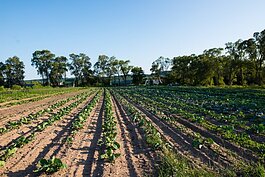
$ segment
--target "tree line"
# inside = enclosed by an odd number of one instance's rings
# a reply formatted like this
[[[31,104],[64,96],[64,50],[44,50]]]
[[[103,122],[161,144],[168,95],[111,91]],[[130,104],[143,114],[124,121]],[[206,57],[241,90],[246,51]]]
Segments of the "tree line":
[[[177,82],[181,84],[192,85],[257,85],[261,85],[265,83],[265,69],[264,65],[265,59],[265,30],[254,33],[252,38],[244,40],[238,40],[234,42],[229,42],[225,44],[225,48],[214,48],[206,50],[201,54],[197,55],[193,54],[188,56],[180,56],[172,58],[172,69],[167,79],[171,82]]]
[[[132,79],[133,84],[138,85],[143,82],[144,74],[144,70],[140,67],[130,65],[130,60],[126,60],[118,59],[115,56],[109,57],[106,55],[99,55],[98,60],[92,68],[92,64],[89,57],[85,53],[75,54],[73,53],[69,55],[69,58],[62,56],[57,56],[48,50],[36,50],[32,55],[31,63],[37,70],[38,75],[40,75],[42,80],[42,85],[47,86],[52,86],[56,87],[58,86],[65,85],[66,76],[66,72],[69,71],[74,76],[74,80],[73,85],[75,86],[104,85],[111,85],[113,80],[118,79],[117,85],[126,85],[127,77],[131,71],[133,80]],[[24,86],[24,71],[25,67],[23,62],[16,56],[8,58],[5,63],[0,62],[0,86],[11,87],[14,85]],[[123,78],[124,83],[121,83],[121,78]]]
[[[213,85],[263,85],[265,82],[265,30],[254,33],[252,38],[244,40],[241,39],[234,42],[230,42],[226,43],[224,48],[213,48],[205,50],[202,54],[196,55],[195,54],[175,57],[172,59],[161,56],[152,63],[151,68],[151,77],[148,77],[152,84],[155,80],[157,84],[166,84],[177,83],[183,85],[202,85],[206,86]],[[110,57],[106,55],[99,55],[98,60],[93,66],[88,56],[83,53],[77,54],[71,53],[68,58],[64,56],[57,56],[48,50],[38,50],[33,53],[31,61],[32,65],[36,68],[39,75],[41,76],[43,85],[59,86],[64,84],[67,70],[74,76],[74,86],[80,86],[95,85],[99,84],[104,85],[127,85],[128,76],[131,75],[133,84],[138,85],[143,83],[145,75],[141,67],[130,65],[130,60],[124,60],[118,59],[114,56]],[[0,86],[10,87],[13,85],[19,85],[23,86],[24,82],[24,63],[16,56],[6,59],[5,63],[0,62]],[[121,84],[121,78],[123,81]]]

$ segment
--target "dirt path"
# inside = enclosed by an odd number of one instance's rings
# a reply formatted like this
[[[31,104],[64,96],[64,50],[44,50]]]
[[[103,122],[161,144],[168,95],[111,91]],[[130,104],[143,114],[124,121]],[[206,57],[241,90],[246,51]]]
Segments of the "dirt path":
[[[143,132],[138,130],[138,129],[130,120],[130,119],[120,104],[114,98],[112,99],[115,115],[117,119],[117,142],[121,145],[120,152],[121,156],[116,160],[114,164],[110,164],[106,165],[103,176],[113,176],[111,175],[120,176],[144,176],[149,175],[153,173],[154,163],[153,158],[154,160],[154,152],[149,148],[147,146],[145,142]]]
[[[45,114],[37,119],[33,121],[29,124],[25,124],[21,126],[17,129],[14,129],[9,132],[6,133],[0,136],[0,140],[1,144],[0,145],[0,149],[2,149],[9,144],[19,137],[22,136],[27,136],[31,134],[33,132],[34,128],[41,124],[44,120],[45,121],[51,117],[51,115],[53,115],[57,113],[60,109],[66,107],[72,103],[78,100],[77,98],[73,100],[72,100],[61,106],[55,109],[54,110],[53,112]],[[92,99],[93,96],[94,98],[94,94],[88,97],[90,98],[87,99]]]
[[[131,123],[128,117],[120,105],[113,100],[113,110],[117,119],[117,140],[121,146],[120,150],[116,153],[121,153],[120,157],[116,159],[114,163],[108,163],[101,159],[100,156],[102,150],[98,144],[98,142],[101,137],[103,120],[104,120],[104,102],[102,97],[86,123],[83,129],[76,134],[75,139],[71,147],[62,151],[58,155],[62,160],[69,167],[54,174],[56,176],[105,176],[103,177],[112,176],[118,177],[120,176],[124,177],[131,176],[131,177],[138,176],[144,176],[151,173],[153,168],[152,163],[153,154],[151,156],[151,151],[145,144],[142,132],[138,131],[137,127]]]
[[[0,126],[4,125],[5,124],[9,121],[17,120],[18,119],[22,117],[38,111],[42,109],[44,109],[58,101],[62,100],[62,99],[70,97],[81,93],[85,91],[86,90],[80,90],[80,91],[63,94],[58,95],[43,99],[44,100],[40,100],[33,103],[32,102],[14,106],[6,108],[0,108]]]
[[[118,152],[122,155],[113,163],[109,163],[99,158],[102,151],[98,143],[102,133],[102,126],[104,118],[104,97],[102,96],[88,118],[83,129],[77,132],[72,145],[67,145],[64,141],[70,134],[70,128],[75,116],[78,114],[91,99],[91,97],[82,103],[63,119],[56,122],[51,126],[47,127],[44,131],[37,133],[33,141],[23,147],[18,149],[14,156],[8,159],[5,166],[0,168],[0,173],[3,176],[39,176],[37,175],[46,176],[48,175],[33,173],[39,160],[43,158],[49,158],[53,156],[60,158],[63,162],[67,164],[67,168],[59,171],[52,175],[53,176],[108,176],[122,177],[129,176],[147,176],[153,174],[155,153],[146,145],[143,131],[133,124],[121,105],[113,98],[113,110],[117,119],[117,141],[121,146]],[[22,131],[26,131],[28,127],[26,128]]]
[[[102,168],[99,168],[102,164],[98,167],[97,171],[95,171],[97,165],[99,165],[98,158],[99,157],[98,152],[98,147],[97,143],[100,138],[102,125],[103,107],[103,97],[101,97],[95,109],[91,112],[91,116],[87,120],[87,121],[83,129],[76,134],[75,138],[71,147],[62,152],[57,156],[61,157],[62,161],[67,164],[67,169],[60,171],[55,174],[57,176],[92,176],[95,172],[95,174],[102,174]]]
[[[151,121],[156,128],[167,140],[167,141],[171,142],[174,147],[178,153],[185,156],[189,159],[194,162],[198,165],[204,168],[210,169],[211,170],[213,168],[218,171],[218,170],[226,168],[226,167],[231,165],[229,160],[225,157],[220,156],[210,149],[206,147],[199,149],[196,148],[192,145],[193,139],[188,136],[167,122],[166,121],[162,121],[160,118],[144,109],[142,106],[135,104],[127,99],[130,103],[131,103],[139,110],[144,114],[146,115],[147,120]]]
[[[48,127],[43,131],[37,134],[34,140],[28,144],[26,144],[23,148],[19,148],[15,155],[8,160],[4,168],[0,168],[0,174],[4,174],[8,176],[34,176],[33,171],[36,167],[36,165],[40,159],[41,159],[52,153],[56,154],[56,152],[59,152],[62,146],[62,142],[66,137],[70,127],[72,121],[74,120],[73,117],[79,113],[82,108],[90,101],[90,97],[88,99],[80,104],[61,120],[57,121],[53,125]]]

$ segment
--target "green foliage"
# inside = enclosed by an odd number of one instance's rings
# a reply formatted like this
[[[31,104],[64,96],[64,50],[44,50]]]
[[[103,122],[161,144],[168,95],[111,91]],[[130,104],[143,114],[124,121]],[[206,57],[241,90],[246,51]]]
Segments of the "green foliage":
[[[225,44],[225,53],[223,48],[214,48],[206,50],[202,54],[198,55],[180,56],[173,58],[172,75],[174,76],[174,80],[183,85],[199,85],[208,86],[215,85],[220,86],[225,85],[251,85],[256,84],[261,85],[265,82],[264,77],[265,79],[264,64],[265,58],[263,57],[265,54],[265,29],[261,32],[254,33],[253,38],[245,40],[238,40],[235,42],[229,42]],[[157,64],[153,64],[151,70],[152,72],[157,71],[159,67]]]
[[[134,67],[131,69],[133,80],[133,84],[138,85],[140,85],[143,81],[144,75],[145,77],[143,69],[140,67]]]
[[[23,88],[19,85],[14,85],[10,88],[13,90],[21,90]]]
[[[0,92],[5,91],[7,90],[3,87],[5,86],[0,86]]]
[[[108,90],[106,90],[105,95],[105,116],[104,123],[102,127],[103,131],[103,137],[100,143],[100,141],[97,143],[105,146],[104,154],[101,154],[100,158],[109,160],[110,162],[114,162],[116,158],[118,158],[120,155],[121,154],[114,152],[120,148],[120,144],[117,142],[116,141],[116,136],[117,134],[116,129],[117,131],[116,125],[117,123],[114,116],[113,115],[112,107],[111,98],[110,94]]]
[[[24,74],[25,73],[24,68],[25,67],[23,62],[16,56],[15,56],[7,59],[5,63],[4,73],[6,80],[6,84],[9,88],[13,86],[14,85],[21,85],[23,84]]]
[[[265,177],[265,171],[264,164],[257,163],[259,164],[255,165],[249,165],[248,167],[244,168],[244,169],[241,173],[240,171],[241,175],[241,176],[248,177]]]
[[[31,83],[34,84],[33,89],[40,89],[45,87],[39,82],[35,81],[34,81]]]
[[[5,161],[0,160],[0,167],[1,167],[5,165]]]
[[[161,162],[158,167],[157,170],[158,176],[161,177],[165,177],[169,176],[174,177],[188,177],[186,176],[193,177],[201,176],[208,177],[212,177],[216,176],[216,174],[207,172],[202,169],[196,169],[189,165],[189,163],[182,157],[178,155],[172,151],[171,150],[163,149],[163,154],[160,154]]]
[[[79,84],[80,83],[84,85],[84,83],[88,83],[88,80],[89,78],[92,74],[92,70],[90,69],[92,64],[91,65],[90,59],[87,55],[83,53],[78,54],[74,54],[74,53],[69,55],[70,57],[71,63],[68,65],[71,72],[75,77],[75,86],[78,86]]]
[[[49,174],[59,171],[61,169],[67,168],[66,164],[65,164],[59,159],[54,157],[54,156],[50,159],[46,160],[47,159],[42,159],[38,162],[37,169],[33,171],[36,173],[39,172],[45,172]]]

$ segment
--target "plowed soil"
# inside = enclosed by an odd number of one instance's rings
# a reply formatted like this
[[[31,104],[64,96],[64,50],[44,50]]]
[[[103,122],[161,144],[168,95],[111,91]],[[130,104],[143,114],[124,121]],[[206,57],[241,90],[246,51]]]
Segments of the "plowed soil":
[[[121,146],[117,153],[122,154],[112,163],[108,162],[100,158],[102,150],[98,144],[99,139],[102,137],[102,124],[104,120],[104,96],[102,95],[99,101],[87,119],[84,128],[77,132],[73,141],[72,144],[68,144],[64,141],[69,135],[72,122],[76,116],[93,97],[90,97],[77,107],[61,120],[57,121],[51,126],[47,127],[44,131],[37,133],[33,141],[18,149],[18,150],[12,157],[8,159],[4,167],[0,167],[0,176],[47,176],[47,174],[41,173],[35,173],[32,171],[36,170],[38,161],[43,158],[49,158],[53,156],[61,159],[68,167],[55,173],[51,176],[113,176],[117,177],[134,176],[148,176],[154,173],[154,162],[155,154],[145,143],[143,131],[133,124],[121,105],[117,101],[113,99],[113,111],[117,121],[117,138],[116,140]],[[1,146],[4,147],[19,135],[17,131],[14,135],[11,133],[0,136],[2,139]],[[25,133],[30,132],[31,128],[39,124],[36,122],[29,126],[21,127],[20,132]],[[40,105],[34,104],[31,108],[41,107]],[[42,100],[42,104],[48,104],[49,101]],[[40,121],[46,120],[44,116]],[[19,112],[18,109],[12,113]],[[51,101],[56,98],[50,98]]]

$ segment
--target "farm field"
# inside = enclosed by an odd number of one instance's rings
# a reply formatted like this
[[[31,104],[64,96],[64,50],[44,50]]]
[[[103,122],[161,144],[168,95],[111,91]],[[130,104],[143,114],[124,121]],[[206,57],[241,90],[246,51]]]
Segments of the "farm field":
[[[45,176],[49,175],[60,176],[260,176],[264,175],[265,149],[265,92],[260,90],[237,88],[168,87],[112,87],[108,88],[76,88],[41,91],[23,96],[20,101],[25,99],[29,101],[7,106],[0,107],[0,176]],[[16,100],[15,96],[5,96],[3,105]],[[38,100],[29,99],[38,96],[45,96]]]

